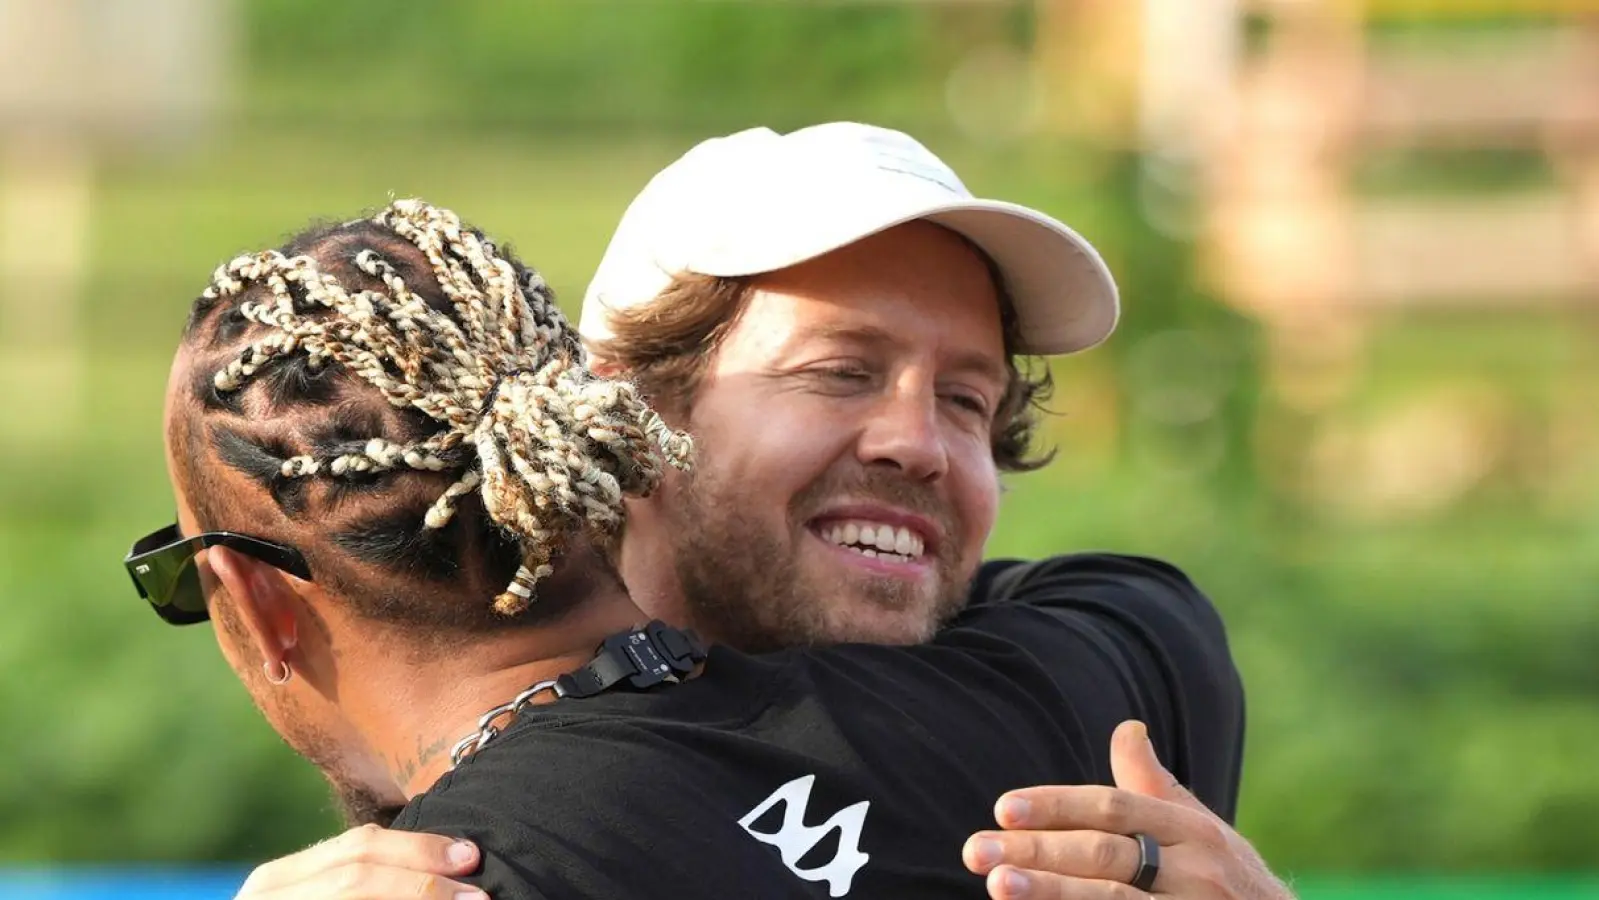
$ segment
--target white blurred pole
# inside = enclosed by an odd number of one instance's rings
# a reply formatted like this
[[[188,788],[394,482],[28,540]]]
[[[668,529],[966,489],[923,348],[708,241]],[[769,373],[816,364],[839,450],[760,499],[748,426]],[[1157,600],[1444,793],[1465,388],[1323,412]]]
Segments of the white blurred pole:
[[[1155,154],[1187,159],[1206,155],[1231,124],[1235,113],[1231,105],[1241,43],[1242,22],[1238,0],[1143,0],[1140,93],[1140,130],[1144,149]]]
[[[89,260],[93,173],[90,155],[70,139],[37,138],[9,140],[0,163],[0,368],[6,438],[17,443],[70,438],[77,433],[82,411],[83,358],[79,308]]]
[[[85,10],[79,0],[0,0],[0,49],[7,61],[0,96],[11,125],[0,134],[0,400],[5,406],[0,438],[15,446],[69,438],[77,433],[82,407],[83,358],[78,307],[87,269],[93,178],[92,154],[70,125],[52,121],[62,111],[80,108],[92,70],[78,40]]]
[[[0,444],[32,446],[78,436],[87,385],[80,305],[89,270],[97,162],[110,156],[145,150],[168,152],[184,150],[214,116],[227,92],[234,53],[234,0],[0,0],[0,412]]]

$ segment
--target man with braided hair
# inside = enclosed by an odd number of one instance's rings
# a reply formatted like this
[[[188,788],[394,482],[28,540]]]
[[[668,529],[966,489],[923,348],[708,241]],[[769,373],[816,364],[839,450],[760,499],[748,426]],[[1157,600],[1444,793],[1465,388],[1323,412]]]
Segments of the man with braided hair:
[[[277,731],[330,778],[352,819],[382,820],[406,803],[396,825],[472,839],[474,882],[499,897],[630,897],[662,889],[694,896],[972,896],[983,883],[964,872],[954,846],[985,822],[993,800],[1012,787],[1104,781],[1098,746],[1119,719],[1161,717],[1126,680],[1124,639],[1102,630],[1126,583],[1180,604],[1141,611],[1194,648],[1225,644],[1204,598],[1174,570],[1141,560],[1104,560],[1100,579],[1031,598],[1023,579],[994,587],[995,600],[960,615],[927,647],[851,646],[751,657],[716,646],[702,675],[663,690],[613,690],[692,675],[703,654],[665,625],[631,631],[645,617],[623,588],[612,564],[628,498],[645,498],[661,484],[664,466],[688,467],[690,443],[645,405],[630,384],[593,374],[539,276],[446,211],[405,200],[370,218],[307,232],[280,250],[234,259],[196,304],[169,382],[165,431],[180,520],[134,545],[127,568],[162,618],[182,624],[214,617],[221,649]],[[1037,793],[1046,811],[1113,829],[1146,813],[1147,832],[1082,846],[1107,879],[1179,892],[1184,883],[1159,874],[1161,843],[1178,859],[1217,851],[1228,839],[1198,802],[1157,813],[1100,788],[1067,804]],[[254,877],[244,893],[256,896],[399,896],[394,870],[375,864],[331,892]],[[1153,790],[1181,793],[1135,725],[1118,731],[1118,777],[1144,778]],[[994,896],[1013,896],[1019,869],[998,867],[987,878]],[[1229,668],[1193,691],[1223,699],[1238,690]],[[1003,822],[1025,824],[1025,794],[1007,797]],[[986,871],[987,842],[968,845],[966,865]],[[434,879],[404,889],[463,890],[463,883]],[[830,862],[812,858],[830,833],[838,845]],[[1082,862],[1038,859],[1041,872]],[[1186,833],[1215,846],[1183,847]]]
[[[622,520],[622,496],[647,494],[660,479],[660,459],[682,466],[690,448],[688,437],[668,431],[626,383],[597,377],[582,366],[583,351],[541,278],[444,210],[405,200],[371,218],[308,231],[285,248],[237,258],[222,267],[195,305],[173,368],[166,417],[171,472],[182,510],[178,524],[143,540],[133,556],[155,553],[129,569],[168,621],[204,620],[206,595],[182,553],[168,566],[157,545],[195,545],[195,535],[229,530],[270,535],[306,550],[266,551],[267,560],[295,559],[288,571],[317,574],[306,590],[319,601],[302,607],[285,594],[257,598],[247,586],[221,594],[248,602],[216,603],[219,643],[249,685],[288,680],[292,651],[321,662],[300,667],[305,691],[257,693],[268,719],[328,775],[356,818],[369,818],[376,795],[362,780],[385,760],[348,749],[370,746],[318,691],[345,698],[389,690],[364,666],[339,666],[348,651],[332,638],[351,619],[402,642],[417,628],[452,651],[470,646],[477,635],[525,631],[569,616],[601,634],[623,628],[640,615],[615,585],[607,557]],[[209,567],[226,586],[231,575],[265,569],[224,543],[209,550]],[[533,611],[527,605],[541,578],[563,585]],[[612,584],[618,603],[580,603],[599,584]],[[555,557],[568,557],[565,580],[553,578]],[[493,602],[463,603],[463,596],[486,596]]]

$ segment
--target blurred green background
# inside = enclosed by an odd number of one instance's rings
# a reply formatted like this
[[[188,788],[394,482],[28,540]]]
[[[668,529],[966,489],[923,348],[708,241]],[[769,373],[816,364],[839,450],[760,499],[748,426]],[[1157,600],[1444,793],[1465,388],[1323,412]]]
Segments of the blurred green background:
[[[1011,480],[991,554],[1038,555],[1096,547],[1163,556],[1186,568],[1223,608],[1248,690],[1250,720],[1240,830],[1309,897],[1450,896],[1599,896],[1599,334],[1594,285],[1540,277],[1546,256],[1489,260],[1499,299],[1443,294],[1426,303],[1326,301],[1309,317],[1280,312],[1302,289],[1229,279],[1227,239],[1214,214],[1236,200],[1215,173],[1262,171],[1317,138],[1197,155],[1152,150],[1130,80],[1149,67],[1112,53],[1133,4],[990,2],[451,2],[248,0],[167,49],[210,61],[178,77],[214,79],[215,107],[160,139],[113,128],[89,141],[12,127],[0,187],[19,197],[4,222],[12,267],[0,319],[7,411],[0,423],[0,591],[9,606],[0,641],[0,862],[18,865],[255,862],[294,850],[339,828],[319,779],[261,721],[203,630],[165,629],[137,602],[118,563],[132,538],[171,516],[158,430],[165,371],[189,303],[222,259],[275,243],[314,217],[346,217],[401,195],[451,205],[544,270],[572,312],[612,227],[646,179],[699,138],[744,127],[855,119],[907,129],[948,159],[975,192],[1038,206],[1071,224],[1099,245],[1124,286],[1124,326],[1106,347],[1061,363],[1049,434],[1061,454],[1050,469]],[[1592,215],[1591,193],[1538,147],[1466,141],[1439,147],[1345,141],[1336,193],[1303,193],[1337,211],[1366,198],[1440,204],[1551,193]],[[1504,14],[1440,17],[1390,4],[1350,28],[1376,48],[1518,39],[1568,22],[1506,3]],[[31,288],[23,253],[59,249],[61,232],[83,239],[71,283],[77,305]],[[1235,20],[1245,53],[1293,31],[1259,12]],[[75,226],[34,215],[54,189],[86,212]],[[1314,247],[1279,264],[1297,272],[1336,249]],[[1422,269],[1481,266],[1467,250]]]

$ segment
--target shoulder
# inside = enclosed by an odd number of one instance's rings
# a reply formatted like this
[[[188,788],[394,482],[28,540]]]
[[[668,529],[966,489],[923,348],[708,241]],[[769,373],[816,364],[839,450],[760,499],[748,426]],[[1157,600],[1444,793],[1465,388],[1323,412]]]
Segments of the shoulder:
[[[1190,577],[1175,565],[1152,557],[1109,553],[1076,553],[1057,555],[1036,560],[998,559],[983,563],[974,579],[969,597],[973,604],[1004,601],[1031,591],[1068,588],[1175,593],[1208,603]]]
[[[1137,718],[1147,723],[1163,757],[1184,782],[1225,819],[1232,816],[1242,756],[1245,696],[1222,620],[1214,604],[1186,573],[1169,563],[1147,557],[1096,553],[1063,555],[1035,561],[1000,560],[987,563],[974,581],[972,601],[939,640],[969,640],[971,635],[1007,640],[1029,650],[1094,730],[1107,734],[1121,718]]]
[[[972,584],[969,606],[955,625],[992,617],[999,608],[1032,608],[1067,616],[1079,622],[1134,632],[1162,644],[1192,645],[1209,653],[1229,657],[1223,621],[1212,601],[1186,573],[1170,563],[1149,557],[1102,553],[1065,554],[1035,561],[997,560],[984,563]]]
[[[738,820],[771,791],[774,773],[794,764],[793,742],[805,738],[802,730],[741,738],[743,724],[735,720],[705,722],[673,701],[697,680],[634,696],[620,709],[598,714],[588,712],[550,713],[519,728],[514,725],[417,798],[402,813],[393,827],[467,838],[481,847],[485,861],[481,873],[469,879],[496,900],[645,897],[667,884],[686,896],[739,896],[741,887],[782,885],[787,872],[765,846],[752,840]],[[681,713],[689,728],[649,714],[651,707],[662,713]],[[606,695],[572,702],[587,709]],[[778,896],[774,890],[756,890],[743,895]]]
[[[534,850],[541,845],[541,836],[516,817],[507,816],[493,804],[484,802],[473,789],[474,779],[463,779],[459,788],[454,772],[446,774],[431,790],[414,797],[390,826],[399,830],[431,833],[469,840],[479,847],[483,858],[478,871],[462,879],[486,891],[497,900],[545,900],[552,885],[548,876],[525,863],[541,859]]]
[[[617,781],[638,778],[638,772],[607,772],[602,761],[584,762],[580,751],[558,730],[521,733],[506,732],[410,802],[393,824],[396,829],[441,834],[470,840],[479,847],[484,860],[478,872],[466,879],[497,900],[537,900],[583,896],[629,896],[630,887],[614,884],[602,865],[604,858],[640,852],[637,836],[612,816],[607,820],[614,830],[608,832],[591,824],[592,814],[615,807],[614,798],[585,796],[584,784],[597,794],[608,795]],[[605,770],[606,778],[594,777]]]

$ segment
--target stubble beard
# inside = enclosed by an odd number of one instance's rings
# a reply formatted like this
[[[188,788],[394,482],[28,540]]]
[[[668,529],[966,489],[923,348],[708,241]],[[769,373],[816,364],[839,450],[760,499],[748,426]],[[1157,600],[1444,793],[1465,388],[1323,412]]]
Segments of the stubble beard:
[[[284,738],[298,753],[319,770],[328,784],[338,812],[348,828],[372,823],[388,828],[404,807],[405,802],[397,802],[392,794],[386,795],[349,776],[344,756],[330,736],[297,721],[291,728],[292,733],[285,733]]]
[[[404,808],[404,804],[397,804],[385,799],[375,792],[359,785],[339,780],[332,773],[324,771],[342,819],[348,828],[368,824],[375,824],[388,829]]]
[[[893,644],[919,643],[931,638],[939,626],[965,607],[970,574],[963,574],[952,549],[956,518],[930,490],[887,471],[864,471],[854,477],[823,477],[794,499],[790,521],[803,522],[825,502],[834,497],[873,498],[920,513],[940,524],[947,538],[936,562],[935,592],[930,599],[921,585],[898,579],[853,577],[846,569],[824,574],[802,568],[789,533],[775,534],[761,518],[745,511],[749,504],[732,485],[717,480],[703,457],[695,472],[686,479],[666,514],[674,535],[674,564],[691,622],[741,651],[757,653],[792,647],[860,641]],[[868,623],[851,614],[854,603],[897,614],[885,621],[880,614]]]

